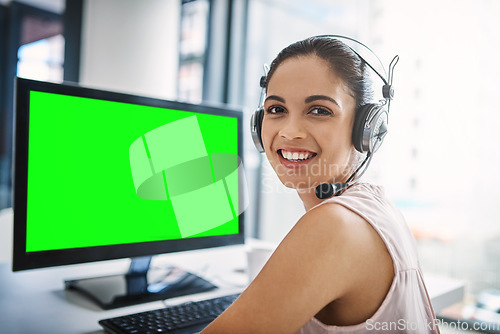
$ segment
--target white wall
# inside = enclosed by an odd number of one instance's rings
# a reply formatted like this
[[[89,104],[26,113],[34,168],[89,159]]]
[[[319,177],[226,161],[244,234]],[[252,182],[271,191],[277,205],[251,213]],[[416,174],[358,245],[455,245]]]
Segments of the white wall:
[[[168,99],[176,98],[176,90],[178,63],[178,50],[180,7],[180,0],[85,0],[83,11],[81,65],[80,80],[81,84],[97,88]]]

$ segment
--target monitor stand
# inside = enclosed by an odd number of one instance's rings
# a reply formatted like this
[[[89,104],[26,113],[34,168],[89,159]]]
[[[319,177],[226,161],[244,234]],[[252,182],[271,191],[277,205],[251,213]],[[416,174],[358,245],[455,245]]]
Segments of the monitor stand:
[[[64,281],[66,289],[73,289],[78,291],[94,301],[103,309],[110,309],[158,300],[162,300],[174,297],[203,292],[217,288],[215,285],[200,277],[176,267],[160,268],[158,269],[150,268],[151,256],[145,257],[132,258],[129,270],[127,274],[98,277]]]

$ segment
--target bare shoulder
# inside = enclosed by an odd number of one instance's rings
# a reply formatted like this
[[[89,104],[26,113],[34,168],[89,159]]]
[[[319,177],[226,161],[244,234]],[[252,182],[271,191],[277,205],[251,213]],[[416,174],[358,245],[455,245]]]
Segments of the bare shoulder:
[[[300,238],[311,246],[315,244],[321,247],[327,248],[334,252],[344,249],[349,251],[346,258],[351,260],[359,256],[367,256],[366,252],[371,253],[376,250],[386,251],[386,248],[377,232],[374,229],[363,217],[344,206],[336,203],[326,203],[315,208],[307,212],[294,227],[289,236],[292,240],[295,234],[300,235]]]
[[[295,225],[283,241],[280,247],[286,250],[289,248],[301,252],[309,252],[316,261],[324,261],[325,265],[329,259],[335,261],[338,266],[341,258],[345,258],[343,251],[349,249],[357,243],[359,232],[365,230],[366,222],[358,215],[339,204],[330,203],[321,205],[307,212]]]
[[[316,243],[334,253],[337,258],[339,254],[342,254],[344,259],[351,261],[356,260],[359,268],[365,266],[369,263],[375,262],[380,263],[380,258],[390,259],[390,255],[381,237],[371,224],[358,214],[343,205],[336,203],[326,203],[308,211],[297,224],[295,233],[305,237],[308,243],[312,244]],[[351,271],[352,275],[356,275],[356,272]],[[336,251],[341,251],[346,253],[339,253]],[[350,267],[351,270],[356,268]]]
[[[299,268],[296,272],[305,292],[312,294],[321,287],[321,297],[317,296],[317,302],[324,306],[333,301],[341,299],[345,301],[353,296],[358,296],[365,288],[367,295],[380,291],[379,296],[373,298],[383,299],[391,283],[394,274],[392,260],[386,246],[377,232],[370,223],[358,214],[344,206],[336,203],[325,203],[307,212],[295,225],[279,246],[274,255],[283,261],[291,261]],[[374,288],[377,284],[380,288]]]
[[[366,278],[378,274],[377,264],[381,263],[377,257],[384,254],[385,247],[376,233],[365,220],[355,213],[338,204],[324,204],[309,211],[300,219],[284,239],[256,278],[235,302],[203,332],[206,333],[295,333],[314,316],[319,314],[333,302],[340,299],[347,302],[367,285],[367,290],[374,285],[370,282],[366,283]],[[324,317],[325,322],[339,322],[338,318],[329,316],[342,313],[336,312],[327,311]],[[355,301],[351,305],[351,312],[362,303]],[[385,290],[382,295],[373,297],[375,304],[385,295]]]
[[[324,293],[332,299],[315,316],[323,323],[332,325],[347,325],[361,323],[373,315],[382,303],[389,290],[393,280],[394,272],[392,259],[386,246],[381,237],[371,224],[358,214],[340,204],[326,203],[309,211],[298,223],[294,232],[298,236],[304,236],[304,241],[318,254],[317,265],[323,265],[322,275],[331,279],[324,284],[325,289]]]

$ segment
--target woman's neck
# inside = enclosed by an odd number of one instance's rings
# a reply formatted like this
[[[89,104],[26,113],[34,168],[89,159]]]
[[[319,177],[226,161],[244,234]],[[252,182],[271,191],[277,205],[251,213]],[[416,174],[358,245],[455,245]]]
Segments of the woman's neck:
[[[321,203],[324,200],[317,198],[317,197],[315,193],[315,188],[310,188],[306,189],[301,189],[297,190],[297,192],[304,205],[305,210],[308,211],[315,206]]]

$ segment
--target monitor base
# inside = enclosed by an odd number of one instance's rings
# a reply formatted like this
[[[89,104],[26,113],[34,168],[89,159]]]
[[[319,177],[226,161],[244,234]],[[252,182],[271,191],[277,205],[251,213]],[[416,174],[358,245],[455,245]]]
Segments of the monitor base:
[[[198,276],[176,267],[170,267],[163,269],[150,269],[146,272],[130,272],[126,274],[71,280],[65,281],[65,288],[77,291],[89,298],[99,305],[102,309],[110,309],[133,305],[148,302],[208,291],[218,287]]]

